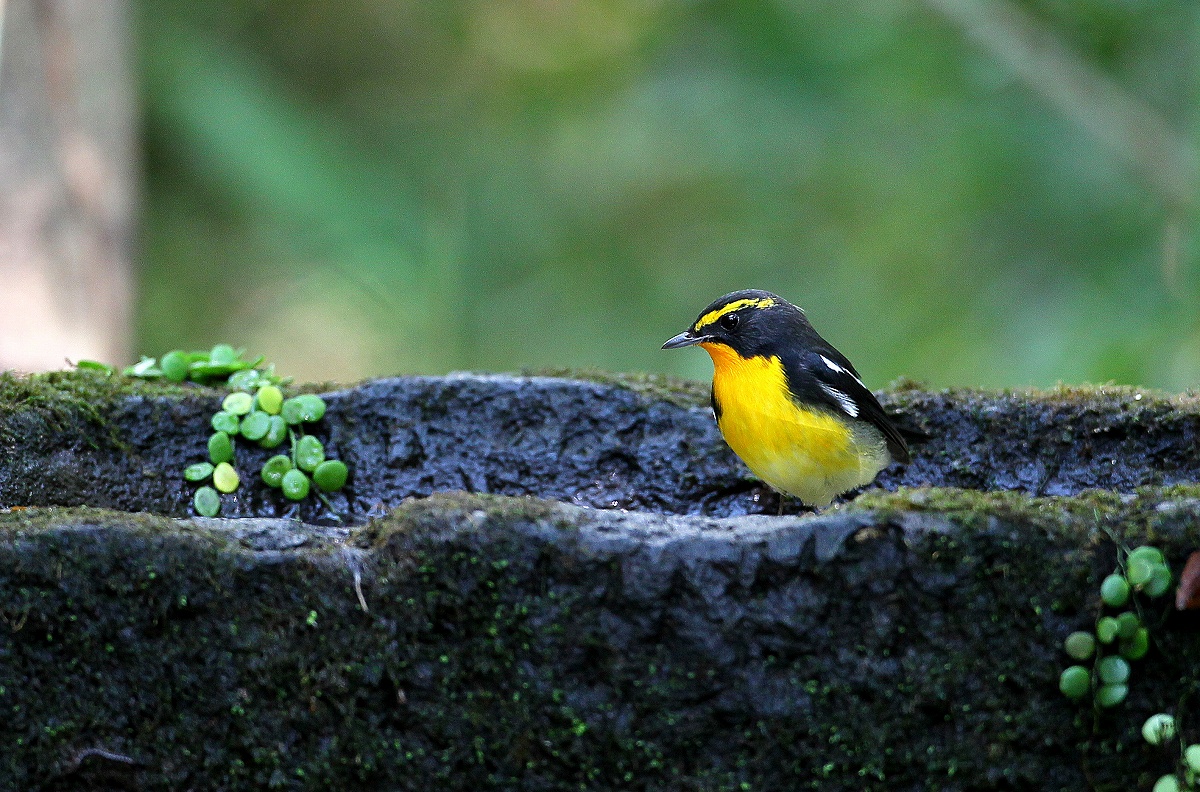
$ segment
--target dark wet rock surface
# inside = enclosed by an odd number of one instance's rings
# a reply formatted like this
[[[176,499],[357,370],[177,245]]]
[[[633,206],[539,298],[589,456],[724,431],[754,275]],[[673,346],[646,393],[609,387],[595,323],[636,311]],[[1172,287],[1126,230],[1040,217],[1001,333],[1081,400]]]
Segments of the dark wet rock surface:
[[[352,524],[385,512],[409,497],[446,491],[535,496],[593,507],[718,516],[777,512],[778,498],[756,482],[722,441],[701,390],[656,392],[582,380],[496,375],[390,378],[326,394],[330,409],[316,430],[329,456],[345,461],[353,473],[350,485],[331,499],[336,510]],[[1069,496],[1093,487],[1128,492],[1138,487],[1200,480],[1200,412],[1194,400],[1166,399],[1126,389],[1079,389],[1037,394],[904,390],[884,395],[884,404],[913,439],[914,462],[884,471],[877,486],[937,486]],[[205,459],[209,417],[221,402],[219,391],[198,391],[191,396],[113,396],[111,406],[91,416],[77,410],[51,416],[33,407],[0,416],[0,506],[88,505],[182,516],[189,513],[192,488],[181,479],[182,466]],[[239,442],[237,460],[245,487],[223,500],[223,516],[296,516],[311,522],[328,521],[328,510],[314,501],[298,509],[257,480],[257,469],[274,452]]]
[[[1119,545],[1159,544],[1176,569],[1200,541],[1200,422],[1195,401],[1120,389],[1066,389],[1036,394],[901,390],[884,394],[884,405],[913,437],[913,464],[885,471],[877,487],[822,515],[772,517],[777,501],[755,483],[719,439],[701,387],[480,375],[382,380],[327,394],[330,409],[316,433],[352,470],[351,485],[332,500],[344,524],[316,504],[293,510],[254,478],[267,451],[241,449],[244,488],[216,520],[187,518],[192,491],[179,472],[202,458],[218,391],[178,389],[170,393],[61,375],[30,384],[0,377],[0,721],[0,790],[352,789],[675,790],[984,790],[1149,788],[1173,761],[1140,742],[1141,721],[1193,694],[1200,631],[1196,616],[1144,602],[1154,648],[1135,665],[1127,703],[1099,714],[1058,694],[1062,638],[1096,622],[1098,582],[1115,567]]]
[[[1144,749],[1137,734],[1146,715],[1174,704],[1200,650],[1196,617],[1148,608],[1156,648],[1135,667],[1127,703],[1098,717],[1057,692],[1062,637],[1095,619],[1094,588],[1115,562],[1115,544],[1096,540],[1101,527],[1126,542],[1148,530],[1172,560],[1200,541],[1200,500],[1195,489],[1128,498],[1094,495],[1088,505],[934,490],[914,500],[899,496],[819,517],[698,518],[582,509],[546,501],[460,494],[415,501],[355,532],[282,520],[183,520],[91,510],[25,510],[0,516],[0,775],[3,789],[542,789],[1047,789],[1144,788],[1169,767],[1160,752]]]

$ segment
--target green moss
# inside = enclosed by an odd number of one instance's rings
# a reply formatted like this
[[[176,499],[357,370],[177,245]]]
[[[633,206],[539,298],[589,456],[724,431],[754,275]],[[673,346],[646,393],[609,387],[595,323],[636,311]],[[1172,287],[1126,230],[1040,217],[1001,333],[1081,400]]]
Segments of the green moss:
[[[927,402],[931,398],[946,398],[963,403],[988,402],[1008,398],[1049,406],[1107,410],[1112,409],[1157,409],[1168,406],[1192,413],[1200,412],[1200,396],[1193,394],[1173,395],[1145,388],[1104,384],[1062,385],[1046,389],[1011,389],[993,390],[965,387],[956,387],[938,391],[928,391],[921,382],[902,377],[891,383],[884,393],[885,399],[895,408]],[[543,376],[583,380],[620,387],[685,407],[706,406],[709,399],[709,383],[661,375],[641,373],[615,373],[599,369],[549,368],[522,370],[523,376]]]
[[[895,491],[878,489],[868,490],[843,507],[850,511],[873,511],[888,517],[903,513],[921,513],[936,514],[948,520],[974,522],[977,518],[998,517],[1010,520],[1041,523],[1048,520],[1062,525],[1073,524],[1080,520],[1095,524],[1099,521],[1123,519],[1130,510],[1118,494],[1104,490],[1090,490],[1072,497],[1033,497],[1018,491],[993,492],[956,488],[902,488]]]
[[[983,520],[998,518],[1022,524],[1033,524],[1079,536],[1081,532],[1091,535],[1114,536],[1131,539],[1149,535],[1171,515],[1179,513],[1190,514],[1200,512],[1200,484],[1182,484],[1166,487],[1143,487],[1131,496],[1105,490],[1088,490],[1070,497],[1034,497],[1018,492],[992,492],[955,488],[900,488],[894,492],[880,489],[868,490],[841,508],[849,512],[873,512],[889,520],[907,513],[930,514],[954,523],[971,525]]]
[[[95,372],[73,370],[24,375],[9,371],[0,373],[0,443],[10,443],[20,438],[20,433],[11,426],[14,417],[22,413],[30,413],[39,417],[50,430],[57,432],[71,431],[79,427],[116,444],[118,431],[107,417],[114,403],[131,396],[154,397],[177,397],[187,394],[194,395],[198,390],[173,384],[160,384],[121,376],[105,377]]]
[[[225,388],[173,383],[163,380],[149,380],[118,375],[107,377],[92,371],[67,370],[25,375],[10,371],[0,373],[0,440],[6,436],[3,420],[23,411],[34,411],[58,430],[82,419],[97,426],[107,426],[106,413],[118,402],[131,397],[151,399],[208,397],[217,398],[229,392]],[[312,383],[288,388],[290,392],[317,393],[329,391],[340,387],[335,383]]]
[[[1062,385],[1047,389],[1019,388],[992,390],[967,387],[955,387],[937,391],[924,390],[919,383],[903,378],[894,382],[883,395],[884,401],[895,409],[913,408],[918,411],[941,400],[968,410],[974,405],[995,410],[997,404],[1007,404],[1006,417],[1011,418],[1012,406],[1025,405],[1034,410],[1044,409],[1077,411],[1081,413],[1116,414],[1127,412],[1158,416],[1169,410],[1178,410],[1182,415],[1193,416],[1200,413],[1200,398],[1195,394],[1169,394],[1151,389],[1128,386],[1102,385]]]
[[[364,547],[385,543],[395,534],[405,535],[424,534],[431,529],[444,530],[447,523],[466,522],[477,527],[492,525],[502,525],[516,521],[532,523],[547,523],[564,530],[576,527],[565,514],[559,502],[531,497],[512,497],[480,493],[444,492],[432,494],[428,497],[407,499],[385,519],[372,521],[356,534],[356,543]]]
[[[197,393],[197,386],[189,387],[166,382],[162,383],[120,376],[105,377],[95,372],[69,370],[26,375],[9,371],[0,373],[0,416],[22,409],[43,409],[56,411],[73,410],[86,411],[97,404],[106,404],[130,396],[156,397],[163,396],[178,396]]]
[[[521,376],[539,376],[583,380],[626,389],[652,399],[658,399],[686,408],[708,406],[710,387],[708,383],[662,375],[643,373],[617,373],[591,368],[546,368],[523,370]]]
[[[43,508],[17,508],[0,512],[0,533],[11,534],[41,533],[53,531],[64,525],[85,525],[100,529],[135,529],[156,532],[174,532],[189,529],[189,525],[170,518],[143,513],[131,513],[88,507],[47,507]]]

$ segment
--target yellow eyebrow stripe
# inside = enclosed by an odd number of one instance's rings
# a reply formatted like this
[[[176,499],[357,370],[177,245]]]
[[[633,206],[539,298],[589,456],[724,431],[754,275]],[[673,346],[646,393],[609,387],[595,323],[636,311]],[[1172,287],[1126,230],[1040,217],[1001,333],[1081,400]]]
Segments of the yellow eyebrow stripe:
[[[758,299],[748,298],[733,301],[702,316],[694,325],[693,330],[697,331],[715,322],[723,316],[727,314],[745,307],[753,307],[759,309],[768,308],[776,304],[772,298],[764,298]]]

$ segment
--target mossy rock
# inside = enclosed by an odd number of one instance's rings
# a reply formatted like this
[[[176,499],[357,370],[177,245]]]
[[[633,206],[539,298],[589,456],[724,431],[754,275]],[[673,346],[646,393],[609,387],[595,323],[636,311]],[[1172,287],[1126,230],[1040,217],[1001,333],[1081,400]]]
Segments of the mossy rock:
[[[1200,650],[1195,618],[1150,605],[1156,648],[1135,667],[1130,697],[1122,707],[1097,714],[1057,693],[1064,635],[1094,622],[1098,581],[1113,568],[1116,540],[1137,543],[1149,536],[1174,560],[1200,541],[1200,490],[1175,490],[1122,498],[1095,494],[1079,500],[930,490],[908,491],[819,517],[694,518],[583,509],[547,501],[461,494],[418,499],[354,532],[283,521],[183,520],[82,509],[36,509],[0,516],[0,706],[0,775],[20,789],[754,789],[1145,789],[1170,763],[1140,741],[1141,720],[1179,700]]]
[[[349,486],[332,496],[333,509],[351,523],[359,523],[410,498],[455,490],[553,499],[585,506],[716,516],[777,512],[779,498],[754,479],[724,444],[714,425],[703,386],[659,377],[590,374],[587,379],[497,375],[388,378],[325,394],[330,411],[315,429],[330,457],[344,461],[353,473]],[[1170,397],[1129,388],[1062,388],[1045,392],[924,391],[908,386],[882,394],[883,402],[912,440],[913,462],[884,471],[876,487],[931,486],[1066,496],[1098,488],[1130,493],[1138,487],[1200,481],[1200,405],[1194,397]],[[0,375],[0,506],[84,505],[180,516],[190,515],[193,487],[182,480],[182,467],[205,459],[209,420],[225,393],[209,388],[152,385],[79,371],[28,378]],[[223,501],[222,516],[268,517],[295,513],[293,504],[257,481],[256,471],[273,452],[238,441],[237,462],[247,486]],[[311,523],[329,519],[329,510],[312,498],[297,515]]]
[[[1196,616],[1145,602],[1154,637],[1150,655],[1135,663],[1128,701],[1101,713],[1057,693],[1064,636],[1095,624],[1099,581],[1115,567],[1117,546],[1154,541],[1178,568],[1200,539],[1195,400],[1123,389],[1065,389],[1044,393],[928,392],[906,387],[884,394],[885,405],[914,438],[915,462],[886,472],[877,486],[820,515],[772,517],[776,503],[724,448],[696,385],[593,375],[588,381],[473,375],[376,381],[327,395],[331,408],[319,430],[329,453],[350,463],[354,478],[334,503],[349,521],[323,526],[277,518],[287,506],[250,487],[225,512],[257,519],[185,519],[190,492],[179,472],[202,455],[208,417],[222,393],[202,388],[161,389],[78,374],[0,381],[0,540],[0,779],[14,789],[500,789],[543,790],[1012,789],[1147,789],[1172,761],[1140,740],[1141,722],[1192,694],[1199,646]],[[314,505],[299,514],[313,522],[328,516]]]

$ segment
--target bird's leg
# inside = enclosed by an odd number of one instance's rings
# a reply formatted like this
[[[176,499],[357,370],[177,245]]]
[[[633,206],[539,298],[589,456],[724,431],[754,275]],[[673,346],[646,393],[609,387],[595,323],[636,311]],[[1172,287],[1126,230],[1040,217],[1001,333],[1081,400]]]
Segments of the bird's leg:
[[[779,503],[778,507],[777,516],[783,516],[784,511],[784,507],[787,497],[787,495],[781,492],[779,494]]]

